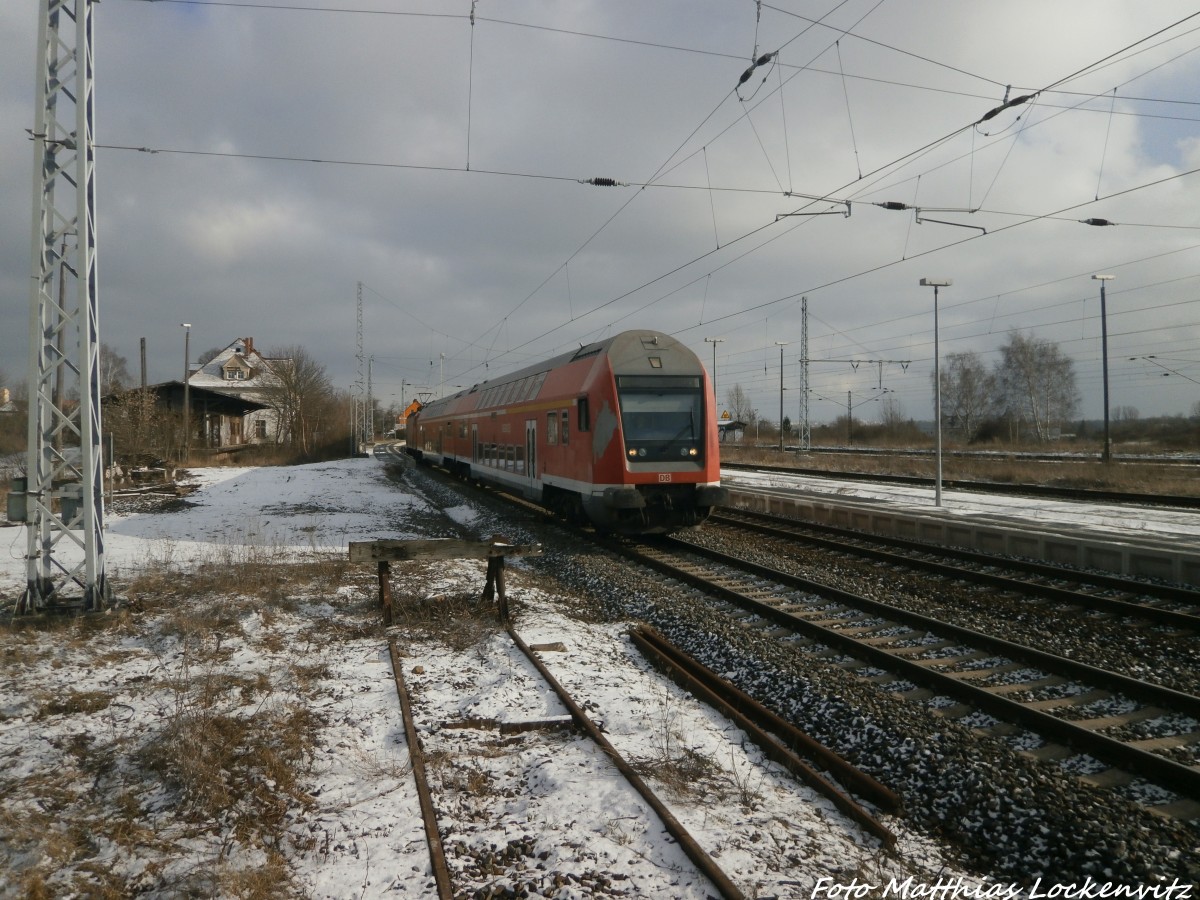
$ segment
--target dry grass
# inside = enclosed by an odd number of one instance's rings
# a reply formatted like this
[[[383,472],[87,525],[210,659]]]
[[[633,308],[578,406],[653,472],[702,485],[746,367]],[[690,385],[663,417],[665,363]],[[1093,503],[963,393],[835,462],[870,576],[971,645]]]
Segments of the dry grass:
[[[36,754],[46,761],[34,770],[0,774],[0,865],[9,871],[0,881],[0,896],[116,898],[139,894],[271,898],[299,896],[286,861],[288,851],[303,850],[304,834],[287,829],[295,814],[313,805],[302,789],[321,723],[305,699],[333,674],[327,665],[302,655],[343,632],[350,637],[379,631],[368,578],[334,620],[315,617],[296,647],[287,643],[278,621],[361,577],[339,554],[315,554],[298,560],[258,547],[215,548],[204,559],[182,559],[170,545],[158,558],[141,561],[131,582],[114,586],[128,601],[101,616],[32,616],[0,619],[0,664],[18,686],[24,673],[48,666],[63,670],[65,688],[27,690],[8,718],[24,718],[45,735]],[[81,666],[116,671],[132,654],[145,657],[145,675],[117,676],[113,690],[73,686],[70,674]],[[230,669],[230,654],[248,648],[260,655],[278,654],[289,662],[267,668]],[[151,713],[135,714],[128,693],[152,702]]]
[[[162,731],[137,754],[137,761],[144,769],[157,775],[161,783],[176,792],[180,802],[177,813],[184,821],[201,824],[220,821],[228,840],[251,847],[279,847],[289,804],[307,807],[312,800],[299,789],[297,780],[308,764],[317,721],[309,709],[293,705],[265,706],[252,713],[205,705],[206,699],[185,703]]]
[[[398,590],[393,597],[393,623],[406,631],[419,633],[423,638],[439,642],[458,652],[481,645],[502,629],[495,603],[485,603],[479,595],[460,592],[441,594],[433,596],[421,596]],[[395,581],[404,582],[403,573],[396,573]]]

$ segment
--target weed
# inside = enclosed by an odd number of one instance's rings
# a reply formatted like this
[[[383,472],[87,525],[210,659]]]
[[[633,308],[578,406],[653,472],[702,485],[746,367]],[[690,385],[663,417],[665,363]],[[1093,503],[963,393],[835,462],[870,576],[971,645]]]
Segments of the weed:
[[[738,803],[747,811],[753,811],[761,805],[763,798],[761,789],[766,776],[766,771],[753,765],[747,766],[744,770],[740,769],[731,749],[730,754],[730,762],[727,778],[732,783],[734,796]]]
[[[693,748],[683,728],[683,714],[669,688],[664,687],[654,725],[652,752],[646,757],[631,759],[631,764],[638,774],[656,779],[672,794],[679,797],[722,795],[719,764]]]

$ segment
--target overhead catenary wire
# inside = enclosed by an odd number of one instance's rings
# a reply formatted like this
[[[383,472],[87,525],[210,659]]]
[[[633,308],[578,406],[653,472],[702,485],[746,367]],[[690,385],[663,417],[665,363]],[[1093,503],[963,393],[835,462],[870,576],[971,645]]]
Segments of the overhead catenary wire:
[[[503,173],[515,175],[518,177],[543,177],[526,173]],[[710,183],[705,187],[710,193],[710,202],[711,200],[713,190],[718,190],[721,188],[716,188]],[[239,6],[246,5],[248,4],[233,3],[220,5]],[[708,279],[710,279],[712,273],[708,273],[704,276],[706,279],[706,289],[707,287]],[[573,304],[570,304],[572,308],[570,309],[572,320],[574,320],[575,316],[573,312]],[[1057,217],[1050,215],[1044,215],[1039,218],[1048,218],[1052,219]],[[266,8],[267,4],[252,4],[255,6]],[[781,84],[783,80],[782,71],[779,68]],[[1024,214],[1012,213],[1001,213],[1008,215],[1022,215]],[[469,157],[469,144],[468,147],[468,171],[470,166]],[[1157,226],[1160,227],[1189,227],[1187,226]],[[1157,227],[1151,224],[1147,224],[1142,227]],[[655,187],[663,187],[664,185],[660,184],[656,184]],[[416,168],[433,168],[431,167],[413,167]],[[842,72],[842,76],[844,79],[846,73]],[[714,233],[715,231],[715,214],[714,216]],[[320,161],[318,160],[302,160],[305,161]],[[1099,191],[1097,191],[1097,200],[1099,196]],[[711,181],[711,176],[709,173],[708,177]],[[644,188],[650,185],[643,185]],[[569,271],[567,274],[569,280]],[[337,10],[340,12],[343,10]],[[507,322],[507,316],[505,320]]]
[[[1112,111],[1115,107],[1117,87],[1114,87],[1112,91],[1112,100],[1105,135],[1097,177],[1096,198],[1098,201],[1109,141],[1111,134],[1112,118]]]
[[[845,80],[840,44],[840,40],[834,43],[837,51],[839,70],[842,76],[842,86],[853,151],[860,181],[862,176],[862,170],[854,127],[849,95]]]

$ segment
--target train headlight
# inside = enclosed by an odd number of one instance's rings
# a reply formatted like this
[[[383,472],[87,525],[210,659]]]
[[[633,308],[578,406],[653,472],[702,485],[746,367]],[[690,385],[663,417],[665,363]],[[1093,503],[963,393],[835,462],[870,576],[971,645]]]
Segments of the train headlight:
[[[636,457],[637,455],[637,450],[634,448],[630,448],[628,451],[628,455],[631,457]]]
[[[644,457],[644,455],[645,457],[647,452],[645,448],[640,448],[638,451],[638,455]]]
[[[691,448],[687,451],[689,456],[694,457],[698,455],[698,451],[697,448]]]

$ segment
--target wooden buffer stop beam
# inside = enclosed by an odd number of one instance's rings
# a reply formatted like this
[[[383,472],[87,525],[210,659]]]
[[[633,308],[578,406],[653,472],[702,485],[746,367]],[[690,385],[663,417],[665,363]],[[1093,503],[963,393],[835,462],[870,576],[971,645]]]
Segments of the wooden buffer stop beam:
[[[393,606],[390,582],[390,563],[396,561],[467,559],[488,559],[487,577],[482,599],[489,602],[498,597],[499,618],[503,624],[509,620],[504,579],[504,561],[507,556],[542,555],[542,544],[510,544],[504,536],[496,535],[488,541],[469,541],[453,539],[385,540],[349,542],[349,562],[374,562],[378,563],[379,596],[385,624],[393,625]]]

